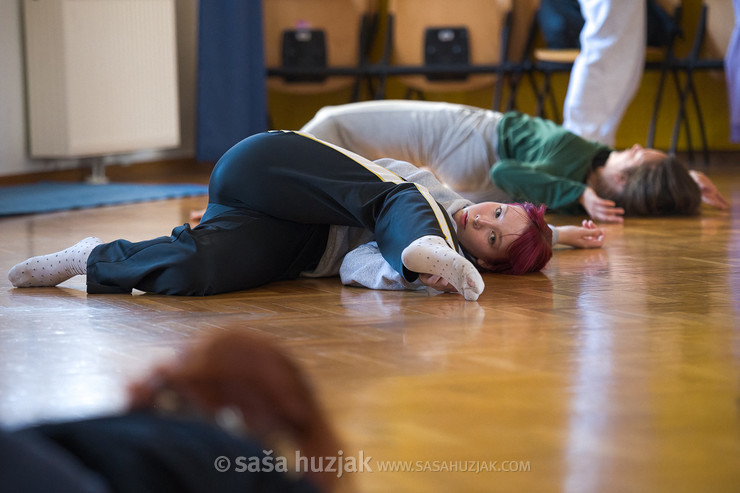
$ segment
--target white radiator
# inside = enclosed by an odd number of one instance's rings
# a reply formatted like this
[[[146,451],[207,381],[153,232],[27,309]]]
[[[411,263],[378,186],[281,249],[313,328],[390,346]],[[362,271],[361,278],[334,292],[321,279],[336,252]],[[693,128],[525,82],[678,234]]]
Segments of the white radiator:
[[[32,157],[84,157],[179,146],[179,123],[174,0],[24,0],[25,52],[26,60],[30,147]]]

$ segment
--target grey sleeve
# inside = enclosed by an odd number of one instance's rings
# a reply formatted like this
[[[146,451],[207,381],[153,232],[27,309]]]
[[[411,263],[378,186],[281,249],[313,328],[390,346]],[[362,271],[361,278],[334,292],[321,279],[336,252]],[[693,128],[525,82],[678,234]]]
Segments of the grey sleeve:
[[[436,201],[451,215],[459,210],[472,204],[472,202],[462,197],[456,192],[449,187],[443,184],[436,178],[434,174],[425,169],[419,168],[410,163],[393,159],[377,159],[376,163],[393,172],[408,181],[416,183],[425,187]]]
[[[370,242],[356,248],[348,253],[344,258],[340,270],[340,277],[343,284],[353,286],[361,286],[372,289],[383,290],[417,290],[426,288],[420,281],[408,282],[385,261],[380,252],[376,242]]]

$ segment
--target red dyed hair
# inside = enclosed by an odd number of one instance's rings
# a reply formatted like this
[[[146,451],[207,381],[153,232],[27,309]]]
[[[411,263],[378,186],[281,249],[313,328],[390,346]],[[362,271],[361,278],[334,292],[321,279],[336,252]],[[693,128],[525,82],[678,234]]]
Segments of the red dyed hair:
[[[509,204],[522,207],[530,220],[530,224],[509,246],[506,252],[508,259],[495,263],[490,271],[494,272],[512,274],[521,274],[538,271],[545,267],[552,255],[552,233],[544,218],[546,206],[542,205],[536,206],[530,202]]]

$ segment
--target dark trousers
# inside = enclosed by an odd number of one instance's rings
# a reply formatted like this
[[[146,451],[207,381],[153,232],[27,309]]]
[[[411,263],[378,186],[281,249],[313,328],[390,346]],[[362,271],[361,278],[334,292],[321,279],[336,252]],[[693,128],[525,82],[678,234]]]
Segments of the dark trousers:
[[[252,458],[264,459],[266,446],[251,438],[234,436],[204,420],[188,419],[145,413],[129,413],[119,415],[48,424],[11,432],[0,429],[0,491],[36,493],[141,493],[146,492],[171,493],[266,493],[319,493],[312,483],[284,472],[271,471],[249,472],[245,466]],[[216,466],[227,464],[224,457],[229,461],[228,471],[221,472]],[[239,468],[239,457],[243,462]]]
[[[457,249],[457,242],[447,214],[423,189],[358,156],[305,135],[293,132],[266,132],[244,139],[225,153],[214,168],[209,185],[209,204],[202,222],[192,230],[188,224],[174,229],[171,236],[135,243],[119,240],[95,247],[88,261],[88,293],[129,292],[134,288],[148,292],[179,295],[207,295],[252,288],[274,281],[295,278],[302,272],[315,267],[325,249],[330,225],[361,227],[373,231],[381,252],[390,265],[409,280],[414,280],[418,274],[403,271],[400,252],[414,240],[427,234],[446,238],[451,247]]]

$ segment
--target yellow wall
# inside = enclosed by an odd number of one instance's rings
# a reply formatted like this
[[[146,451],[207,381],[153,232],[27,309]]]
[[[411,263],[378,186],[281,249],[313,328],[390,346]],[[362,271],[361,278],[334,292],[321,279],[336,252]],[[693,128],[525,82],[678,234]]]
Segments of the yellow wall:
[[[740,145],[731,143],[729,139],[729,112],[725,81],[723,72],[697,72],[695,76],[709,147],[714,150],[740,150]],[[272,128],[297,129],[309,120],[322,106],[350,102],[350,91],[312,96],[269,93],[269,106]],[[617,136],[617,148],[627,147],[636,142],[645,144],[659,77],[657,72],[651,71],[644,74],[640,88],[626,114]],[[664,95],[656,136],[655,147],[664,149],[668,148],[677,109],[675,89],[670,84]],[[684,0],[683,29],[686,36],[678,42],[677,53],[684,56],[690,48],[702,0]],[[427,94],[427,99],[448,101],[489,108],[492,101],[492,89],[467,93]],[[534,97],[524,83],[519,92],[517,106],[522,111],[533,114],[535,110]],[[553,78],[554,88],[561,108],[567,88],[568,74],[556,74]],[[391,79],[387,85],[386,98],[404,98],[404,89],[398,81]],[[698,148],[700,141],[696,115],[690,108],[689,115],[692,131],[692,141],[694,148]],[[682,129],[679,141],[679,151],[687,148],[686,133]],[[374,48],[375,59],[380,52],[383,36],[379,36]],[[365,90],[361,99],[371,99],[371,95]],[[381,12],[385,3],[381,0]]]

